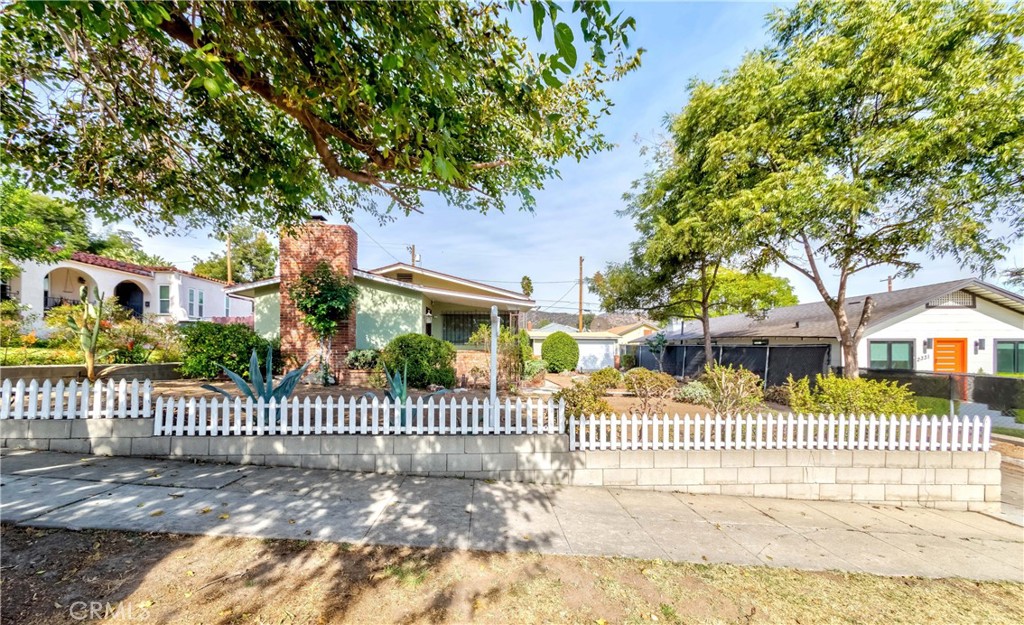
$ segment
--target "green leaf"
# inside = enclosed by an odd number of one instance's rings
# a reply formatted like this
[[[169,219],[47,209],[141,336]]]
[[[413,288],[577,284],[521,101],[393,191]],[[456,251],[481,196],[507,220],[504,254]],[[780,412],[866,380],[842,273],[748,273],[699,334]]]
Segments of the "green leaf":
[[[538,40],[542,39],[543,33],[543,24],[547,12],[542,2],[536,0],[531,3],[532,7],[534,29]]]
[[[573,44],[574,36],[571,27],[565,23],[560,23],[555,26],[554,37],[557,50],[570,67],[575,68],[577,60],[577,52]]]
[[[215,79],[208,77],[203,79],[203,85],[204,87],[212,98],[215,98],[219,96],[221,92],[220,86]]]

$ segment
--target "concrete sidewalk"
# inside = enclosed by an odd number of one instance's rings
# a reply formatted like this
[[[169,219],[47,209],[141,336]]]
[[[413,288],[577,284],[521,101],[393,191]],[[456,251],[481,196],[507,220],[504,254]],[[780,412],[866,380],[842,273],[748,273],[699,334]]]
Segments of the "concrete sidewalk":
[[[554,486],[280,468],[232,466],[134,458],[82,457],[75,454],[0,450],[0,521],[40,527],[85,528],[462,548],[495,551],[527,550],[560,554],[620,556],[883,574],[1024,581],[1024,528],[977,513],[897,508],[844,503],[691,495],[663,492]]]

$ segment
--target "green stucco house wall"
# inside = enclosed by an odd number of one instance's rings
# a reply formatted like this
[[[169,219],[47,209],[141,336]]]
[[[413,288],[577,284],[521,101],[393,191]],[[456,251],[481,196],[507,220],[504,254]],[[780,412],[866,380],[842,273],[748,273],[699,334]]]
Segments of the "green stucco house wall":
[[[357,277],[353,280],[360,289],[356,304],[356,349],[381,349],[393,338],[402,334],[423,332],[425,307],[422,294],[396,286],[378,283]],[[279,284],[272,284],[255,289],[253,296],[254,308],[254,328],[257,334],[268,339],[278,338],[280,332],[280,305]]]

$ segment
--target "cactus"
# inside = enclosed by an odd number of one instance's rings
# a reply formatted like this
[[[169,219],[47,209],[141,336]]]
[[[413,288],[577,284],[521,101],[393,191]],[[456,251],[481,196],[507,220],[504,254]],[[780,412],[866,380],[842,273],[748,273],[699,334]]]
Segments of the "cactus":
[[[88,290],[84,285],[80,291],[80,298],[82,302],[83,310],[82,323],[80,324],[74,317],[69,315],[67,322],[68,327],[78,336],[80,347],[84,355],[87,376],[90,381],[96,381],[95,365],[97,358],[103,359],[109,352],[98,354],[97,350],[99,343],[103,311],[103,295],[94,286],[94,293],[97,303],[93,304],[88,299]]]
[[[396,370],[393,375],[384,365],[384,373],[388,383],[388,388],[385,394],[392,404],[396,404],[400,406],[400,425],[405,427],[407,414],[405,406],[408,398],[408,388],[407,378],[408,366],[406,362],[404,371],[401,374]],[[442,389],[429,394],[428,396],[448,394],[448,390]],[[374,393],[367,392],[363,395],[370,398],[377,398]]]

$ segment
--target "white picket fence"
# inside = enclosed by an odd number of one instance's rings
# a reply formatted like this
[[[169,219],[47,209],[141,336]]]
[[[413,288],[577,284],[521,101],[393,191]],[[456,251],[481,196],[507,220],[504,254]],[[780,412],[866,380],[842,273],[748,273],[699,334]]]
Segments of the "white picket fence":
[[[387,400],[360,398],[294,398],[280,402],[248,399],[165,398],[158,397],[155,406],[155,435],[196,436],[345,434],[376,435],[402,434],[479,435],[508,434],[552,434],[565,432],[564,403],[517,399],[491,404],[488,400],[429,399],[394,403]]]
[[[991,423],[989,417],[874,416],[768,414],[728,416],[716,415],[635,415],[565,416],[564,403],[531,399],[499,402],[465,398],[417,399],[398,404],[381,399],[320,397],[269,402],[240,399],[160,397],[153,401],[151,381],[123,380],[96,383],[2,382],[1,419],[155,418],[154,435],[188,436],[357,434],[362,435],[417,434],[464,435],[526,434],[555,434],[569,432],[571,450],[717,450],[770,449],[925,451],[989,451]]]
[[[130,382],[125,379],[93,383],[72,381],[68,383],[61,381],[54,384],[49,381],[40,382],[33,380],[26,384],[23,379],[14,384],[7,378],[0,388],[0,419],[65,419],[98,418],[137,418],[150,416],[152,412],[152,386],[149,380],[141,382],[137,379]]]
[[[614,415],[572,416],[569,420],[570,448],[574,450],[723,450],[768,449],[928,451],[988,451],[990,447],[991,422],[990,417],[874,416],[768,414],[727,416],[718,415],[676,416],[660,415]]]

